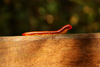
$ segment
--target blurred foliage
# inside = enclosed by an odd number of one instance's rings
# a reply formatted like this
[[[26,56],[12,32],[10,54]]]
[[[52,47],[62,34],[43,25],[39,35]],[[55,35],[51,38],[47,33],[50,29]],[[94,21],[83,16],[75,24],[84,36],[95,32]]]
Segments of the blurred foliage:
[[[25,32],[30,31],[40,31],[49,30],[47,31],[53,30],[57,30],[61,28],[63,26],[67,24],[71,24],[73,27],[74,28],[70,31],[68,31],[68,34],[75,33],[95,33],[100,32],[100,17],[99,19],[100,13],[100,0],[0,0],[0,35],[2,36],[7,35],[5,36],[11,35],[9,36],[16,35],[20,35]]]

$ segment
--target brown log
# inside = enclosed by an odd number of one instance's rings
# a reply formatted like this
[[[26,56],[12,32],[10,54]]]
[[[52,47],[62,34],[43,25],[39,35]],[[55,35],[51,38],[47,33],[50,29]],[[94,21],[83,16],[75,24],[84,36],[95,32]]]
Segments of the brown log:
[[[100,67],[100,35],[99,33],[95,33],[95,34],[74,34],[66,35],[46,35],[28,36],[14,36],[4,37],[0,37],[0,67]]]

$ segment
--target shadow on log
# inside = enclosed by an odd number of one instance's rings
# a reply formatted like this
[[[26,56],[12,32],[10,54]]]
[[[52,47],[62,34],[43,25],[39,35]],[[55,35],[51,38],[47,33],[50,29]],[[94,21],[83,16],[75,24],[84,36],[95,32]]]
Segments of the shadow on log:
[[[0,67],[100,67],[100,35],[99,33],[97,34],[85,34],[63,35],[50,35],[28,36],[23,36],[5,37],[0,37]]]

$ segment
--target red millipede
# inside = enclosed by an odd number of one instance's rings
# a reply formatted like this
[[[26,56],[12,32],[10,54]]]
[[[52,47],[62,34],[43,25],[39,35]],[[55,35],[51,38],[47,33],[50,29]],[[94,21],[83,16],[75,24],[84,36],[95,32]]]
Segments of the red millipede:
[[[26,32],[21,35],[26,36],[39,35],[48,35],[52,34],[50,35],[57,34],[65,34],[67,31],[72,29],[72,26],[68,24],[64,26],[60,29],[55,31],[36,31],[30,32]]]

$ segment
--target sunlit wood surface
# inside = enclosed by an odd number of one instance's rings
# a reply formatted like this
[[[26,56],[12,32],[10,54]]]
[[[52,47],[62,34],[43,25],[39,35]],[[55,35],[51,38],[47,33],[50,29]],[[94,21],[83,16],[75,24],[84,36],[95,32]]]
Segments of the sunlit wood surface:
[[[100,67],[100,34],[98,33],[94,34],[79,34],[57,35],[45,35],[39,36],[41,35],[35,36],[18,36],[0,37],[0,67]]]

